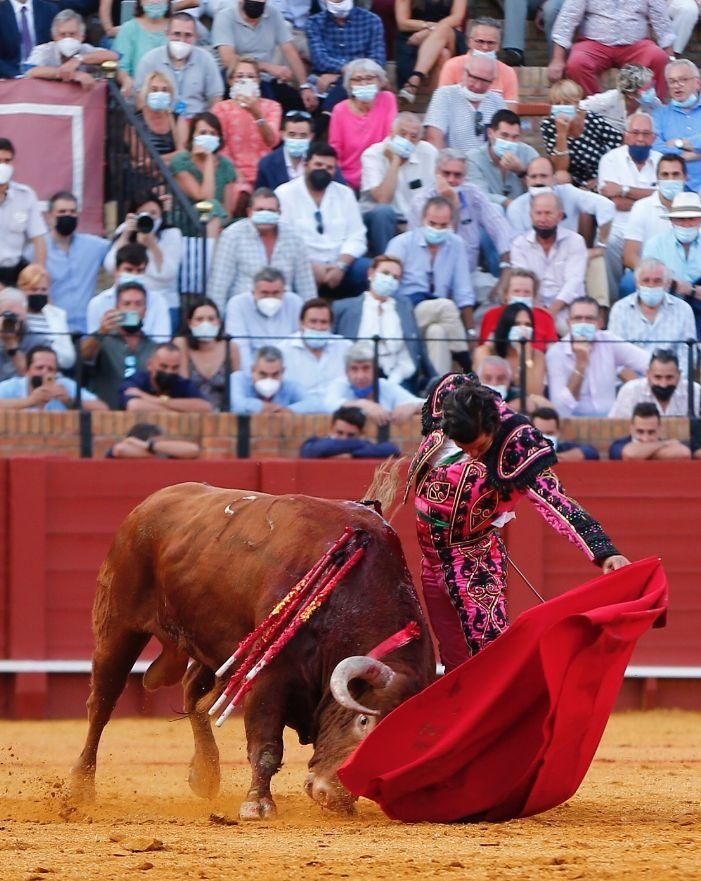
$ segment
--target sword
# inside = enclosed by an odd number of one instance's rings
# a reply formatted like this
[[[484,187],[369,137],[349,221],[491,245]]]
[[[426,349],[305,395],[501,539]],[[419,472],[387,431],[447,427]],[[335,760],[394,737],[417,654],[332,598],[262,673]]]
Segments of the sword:
[[[505,553],[507,560],[541,603],[546,603],[545,599],[533,585],[530,581],[515,563],[508,553]]]

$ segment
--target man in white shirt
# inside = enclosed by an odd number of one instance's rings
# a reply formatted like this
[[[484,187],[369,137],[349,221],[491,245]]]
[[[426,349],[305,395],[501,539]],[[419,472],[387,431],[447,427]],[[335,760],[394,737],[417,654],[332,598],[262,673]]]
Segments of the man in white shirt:
[[[115,256],[115,282],[111,287],[104,290],[90,300],[87,310],[87,334],[97,333],[102,323],[104,314],[109,310],[115,309],[117,299],[116,290],[119,284],[135,280],[141,282],[148,262],[147,248],[137,243],[121,247]],[[157,341],[169,341],[171,337],[171,321],[167,302],[164,295],[151,291],[144,285],[147,291],[146,312],[144,317],[142,329],[145,335]]]
[[[433,145],[421,139],[423,129],[420,117],[410,112],[402,112],[394,120],[391,136],[368,147],[362,154],[361,208],[368,233],[370,253],[376,255],[384,253],[387,244],[397,233],[397,224],[407,220],[412,199],[428,190],[432,184],[438,151]]]
[[[649,113],[637,112],[627,117],[623,146],[612,149],[602,156],[599,164],[598,185],[599,193],[612,200],[616,208],[616,214],[606,248],[606,263],[611,299],[617,298],[624,269],[623,260],[624,239],[631,209],[636,202],[653,194],[657,179],[656,167],[662,154],[651,149],[655,139],[655,125],[653,117]]]
[[[609,418],[632,418],[634,408],[640,403],[654,403],[661,416],[687,417],[689,408],[689,392],[687,380],[682,378],[679,361],[675,353],[670,349],[660,348],[653,353],[645,377],[630,380],[620,388],[614,404],[609,413]],[[694,382],[694,414],[698,414],[701,395],[701,386]]]
[[[631,209],[626,230],[623,255],[624,264],[630,270],[636,269],[641,259],[643,243],[655,236],[671,229],[669,213],[674,197],[684,191],[688,178],[686,163],[683,157],[672,154],[663,154],[657,164],[657,182],[656,191],[646,198],[635,203]]]
[[[561,200],[553,192],[535,195],[531,203],[532,231],[516,238],[511,245],[511,261],[514,266],[530,269],[538,276],[541,301],[553,316],[565,308],[576,298],[584,294],[587,263],[587,249],[583,237],[562,225],[564,214]]]
[[[330,305],[325,299],[315,298],[305,302],[301,310],[299,322],[300,328],[280,343],[280,348],[283,353],[287,379],[295,383],[302,391],[306,399],[313,395],[323,399],[327,383],[343,377],[345,370],[345,355],[351,345],[350,341],[332,333],[333,312]]]
[[[248,371],[254,360],[255,353],[263,346],[279,347],[282,340],[297,330],[303,302],[298,295],[286,289],[285,278],[282,272],[271,267],[265,267],[254,276],[252,292],[235,295],[228,300],[225,313],[225,329],[238,345],[241,355],[241,371]]]
[[[46,235],[47,231],[34,190],[28,186],[13,181],[15,150],[12,142],[6,138],[0,138],[0,285],[15,286],[20,271],[28,264],[23,254],[30,242],[34,249],[34,262],[45,267],[47,251]]]
[[[275,191],[280,203],[282,220],[291,224],[306,244],[319,290],[319,295],[331,299],[337,299],[358,294],[365,290],[370,260],[364,256],[367,249],[366,231],[357,201],[351,188],[333,181],[337,166],[337,154],[335,149],[326,143],[316,142],[310,146],[304,175],[280,186]]]

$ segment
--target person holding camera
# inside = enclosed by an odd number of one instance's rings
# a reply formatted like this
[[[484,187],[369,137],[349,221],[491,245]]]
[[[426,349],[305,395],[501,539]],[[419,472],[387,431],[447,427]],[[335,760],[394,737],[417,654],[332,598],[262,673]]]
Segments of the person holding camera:
[[[117,253],[123,246],[136,243],[146,248],[148,258],[142,280],[150,293],[162,295],[168,304],[173,332],[178,328],[180,317],[179,275],[183,252],[183,237],[181,231],[166,222],[162,201],[156,193],[150,193],[133,201],[123,224],[116,230],[116,236],[104,262],[105,271],[114,272]]]
[[[145,370],[149,360],[158,345],[143,332],[143,322],[146,310],[146,291],[143,285],[135,281],[121,283],[116,289],[116,306],[103,314],[99,330],[81,340],[81,357],[89,369],[88,387],[114,410],[120,409],[120,385],[140,370]]]
[[[8,287],[0,290],[0,380],[5,380],[26,373],[26,354],[30,346],[25,336],[24,318],[27,312],[27,304],[26,297],[18,290]]]
[[[27,353],[27,372],[25,376],[15,376],[0,383],[0,409],[9,410],[20,410],[24,409],[54,411],[63,411],[77,408],[77,386],[74,380],[58,375],[58,358],[52,348],[46,345],[35,345]],[[89,391],[82,389],[80,408],[93,411],[107,410],[106,404]]]
[[[145,370],[138,371],[121,383],[119,391],[121,409],[130,411],[189,412],[212,412],[212,406],[193,383],[179,375],[181,370],[182,354],[179,348],[171,343],[166,343],[158,346],[149,359]]]

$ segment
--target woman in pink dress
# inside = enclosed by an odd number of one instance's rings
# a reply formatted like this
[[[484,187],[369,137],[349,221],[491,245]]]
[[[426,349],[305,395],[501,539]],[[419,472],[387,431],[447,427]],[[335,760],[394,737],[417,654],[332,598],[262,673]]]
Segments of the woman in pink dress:
[[[336,105],[332,111],[329,132],[329,142],[337,151],[341,170],[348,184],[358,191],[361,181],[361,155],[368,147],[383,140],[390,134],[393,121],[398,113],[396,98],[392,92],[383,90],[387,83],[384,70],[375,62],[370,59],[357,59],[347,65],[344,72],[344,86],[350,97]]]
[[[260,74],[257,60],[243,55],[235,63],[230,73],[230,98],[215,105],[212,110],[221,122],[225,145],[222,151],[235,165],[238,176],[237,183],[238,195],[235,215],[240,217],[244,214],[255,183],[259,161],[278,144],[282,110],[281,105],[276,101],[260,97]]]

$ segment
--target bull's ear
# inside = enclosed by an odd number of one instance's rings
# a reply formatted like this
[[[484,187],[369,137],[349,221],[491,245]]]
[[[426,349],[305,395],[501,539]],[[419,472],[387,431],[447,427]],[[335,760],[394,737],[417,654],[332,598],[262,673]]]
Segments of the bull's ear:
[[[331,675],[330,686],[333,697],[341,706],[359,713],[373,715],[379,715],[379,710],[372,709],[365,707],[355,700],[350,692],[350,681],[355,680],[362,680],[374,689],[383,689],[389,687],[395,676],[394,671],[384,663],[368,656],[352,656],[339,662]]]

